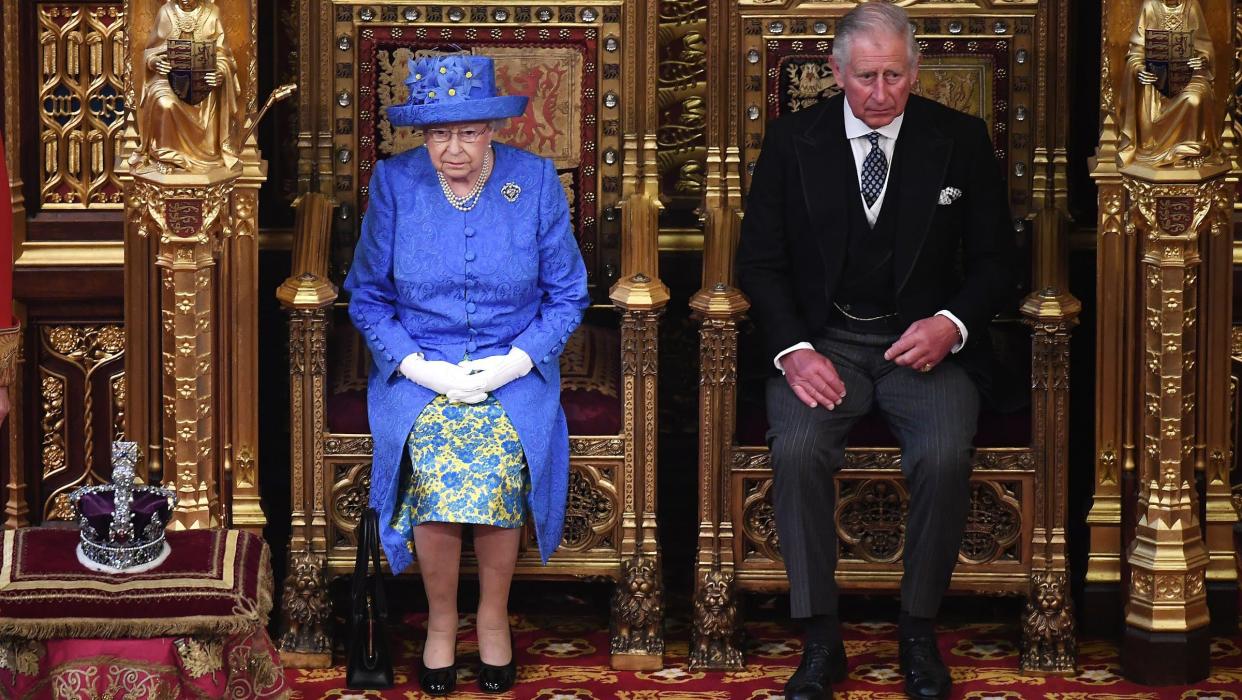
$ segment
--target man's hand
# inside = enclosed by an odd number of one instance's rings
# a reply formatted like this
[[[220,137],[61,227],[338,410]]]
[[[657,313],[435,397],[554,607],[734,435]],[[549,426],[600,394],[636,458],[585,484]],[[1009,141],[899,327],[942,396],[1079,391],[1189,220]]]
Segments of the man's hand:
[[[841,403],[846,394],[845,386],[831,361],[816,351],[804,348],[789,353],[780,358],[780,364],[785,373],[786,380],[797,397],[808,406],[812,408],[819,406],[832,410]]]
[[[399,372],[406,378],[439,394],[446,395],[452,392],[462,392],[473,393],[481,390],[481,383],[479,379],[471,377],[466,369],[445,361],[426,360],[415,354],[411,354],[402,361]]]
[[[1142,70],[1137,73],[1137,79],[1140,84],[1145,85],[1153,85],[1157,82],[1158,78],[1155,74],[1144,70]]]
[[[154,69],[156,73],[162,76],[167,76],[170,72],[172,67],[171,63],[167,58],[165,54],[161,54],[154,60]]]
[[[914,322],[892,346],[885,352],[884,357],[898,365],[912,368],[920,371],[927,372],[940,363],[960,339],[956,325],[944,315],[934,315]]]
[[[221,84],[222,80],[222,74],[217,71],[209,71],[204,75],[204,79],[207,84],[212,87],[215,87]]]
[[[1207,66],[1207,60],[1205,56],[1197,55],[1187,60],[1187,65],[1193,70],[1201,70]]]

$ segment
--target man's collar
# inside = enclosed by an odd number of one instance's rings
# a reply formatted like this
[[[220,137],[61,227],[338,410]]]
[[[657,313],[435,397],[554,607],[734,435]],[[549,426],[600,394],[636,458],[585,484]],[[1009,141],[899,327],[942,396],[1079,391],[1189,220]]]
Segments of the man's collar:
[[[843,104],[845,135],[848,140],[865,136],[873,131],[880,133],[884,137],[897,140],[904,118],[904,112],[896,117],[889,124],[874,130],[855,116],[849,104],[848,98],[842,100]]]

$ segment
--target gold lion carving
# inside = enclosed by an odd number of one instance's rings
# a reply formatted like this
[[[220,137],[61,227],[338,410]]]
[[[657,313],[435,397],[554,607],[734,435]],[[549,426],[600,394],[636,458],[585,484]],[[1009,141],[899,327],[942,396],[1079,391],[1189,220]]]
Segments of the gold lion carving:
[[[624,562],[621,582],[613,596],[612,605],[613,610],[612,653],[654,652],[663,650],[661,630],[663,615],[662,592],[657,572],[657,564],[654,558],[639,554]]]

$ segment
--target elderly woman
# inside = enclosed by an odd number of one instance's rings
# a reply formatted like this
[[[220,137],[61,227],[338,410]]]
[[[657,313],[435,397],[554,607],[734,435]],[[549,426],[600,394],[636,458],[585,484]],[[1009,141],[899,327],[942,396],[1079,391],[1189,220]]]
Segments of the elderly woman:
[[[568,482],[568,430],[560,402],[559,354],[588,306],[585,268],[571,228],[566,197],[551,160],[492,141],[492,123],[524,113],[527,97],[495,95],[492,59],[457,55],[411,60],[408,103],[387,109],[392,125],[422,127],[426,145],[377,163],[370,183],[368,204],[353,264],[346,281],[351,319],[368,343],[374,363],[369,381],[368,404],[374,444],[370,499],[382,522],[381,542],[394,573],[406,569],[417,555],[430,609],[420,682],[427,694],[445,695],[455,688],[456,597],[463,524],[471,524],[479,571],[480,596],[477,623],[483,691],[504,693],[515,681],[516,668],[508,623],[507,600],[525,518],[533,518],[539,551],[544,563],[560,543]]]

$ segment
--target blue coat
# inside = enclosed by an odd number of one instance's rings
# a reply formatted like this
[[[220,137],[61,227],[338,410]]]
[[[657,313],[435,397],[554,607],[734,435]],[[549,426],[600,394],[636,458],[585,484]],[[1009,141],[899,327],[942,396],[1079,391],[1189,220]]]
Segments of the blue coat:
[[[404,571],[413,561],[405,540],[391,527],[405,442],[415,420],[436,393],[402,377],[398,365],[411,353],[422,352],[428,360],[458,361],[505,354],[515,345],[534,360],[534,370],[494,392],[519,434],[531,477],[529,505],[544,563],[561,541],[568,483],[568,428],[560,402],[559,355],[589,304],[585,266],[571,228],[566,197],[551,160],[495,142],[493,171],[476,206],[467,213],[453,208],[445,198],[424,146],[376,163],[369,187],[369,203],[345,289],[350,293],[349,316],[368,344],[373,360],[368,389],[368,409],[374,442],[370,502],[380,515],[382,544],[394,573]]]

